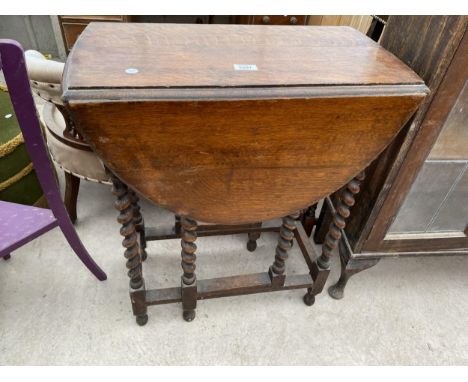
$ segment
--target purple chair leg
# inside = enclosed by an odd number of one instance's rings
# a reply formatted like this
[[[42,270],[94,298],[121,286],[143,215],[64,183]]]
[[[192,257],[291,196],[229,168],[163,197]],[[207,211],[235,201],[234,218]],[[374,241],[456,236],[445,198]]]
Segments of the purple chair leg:
[[[39,181],[50,208],[68,242],[85,266],[101,281],[107,279],[106,275],[94,261],[85,248],[78,236],[73,226],[67,211],[61,199],[60,191],[52,170],[46,146],[39,123],[26,69],[24,54],[21,46],[17,41],[1,39],[0,44],[0,67],[3,71],[17,119],[21,128],[27,149],[33,163]]]
[[[57,214],[58,211],[55,210],[57,220],[62,231],[70,246],[71,246],[75,253],[89,270],[101,281],[106,280],[107,277],[104,271],[97,265],[84,246],[81,241],[77,234],[75,229],[65,208],[62,204],[60,214]]]

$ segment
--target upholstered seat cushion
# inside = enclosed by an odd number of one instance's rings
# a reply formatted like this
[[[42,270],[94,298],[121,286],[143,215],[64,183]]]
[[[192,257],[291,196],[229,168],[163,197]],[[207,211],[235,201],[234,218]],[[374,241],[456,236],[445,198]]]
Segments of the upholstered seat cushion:
[[[47,102],[43,107],[40,114],[41,120],[46,127],[47,143],[50,152],[53,159],[63,170],[88,180],[106,183],[110,183],[109,177],[106,173],[105,168],[101,160],[91,151],[87,151],[69,146],[56,137],[63,137],[63,132],[65,128],[65,121],[61,113],[54,104]]]

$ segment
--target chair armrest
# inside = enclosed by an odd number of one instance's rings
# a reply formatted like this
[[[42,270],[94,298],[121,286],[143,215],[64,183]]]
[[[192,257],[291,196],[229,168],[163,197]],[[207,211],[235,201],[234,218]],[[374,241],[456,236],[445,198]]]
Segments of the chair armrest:
[[[64,67],[64,63],[59,62],[51,60],[47,60],[40,52],[33,50],[27,50],[25,54],[27,69],[30,80],[33,81],[48,83],[53,84],[61,84]]]

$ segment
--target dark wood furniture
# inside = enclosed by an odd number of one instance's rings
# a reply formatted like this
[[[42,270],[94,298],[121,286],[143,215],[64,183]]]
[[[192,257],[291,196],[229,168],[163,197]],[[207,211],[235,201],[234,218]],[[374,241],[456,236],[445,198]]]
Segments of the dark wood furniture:
[[[235,16],[235,23],[240,24],[267,25],[306,25],[309,17],[305,15],[252,15],[248,16]]]
[[[364,176],[361,171],[388,145],[425,97],[427,90],[422,80],[401,62],[370,39],[349,27],[301,27],[289,28],[273,26],[91,23],[79,38],[67,61],[64,77],[64,99],[81,133],[113,174],[114,191],[129,272],[131,301],[139,325],[147,322],[147,306],[181,301],[186,321],[194,318],[197,299],[298,288],[308,288],[304,301],[310,306],[322,289],[329,271],[329,260]],[[280,233],[274,262],[268,272],[198,281],[195,275],[196,236],[248,232],[249,240],[254,242],[259,232],[272,229]],[[142,260],[147,240],[181,237],[183,277],[180,287],[146,291],[142,273]],[[295,223],[300,211],[340,188],[341,200],[320,256],[315,255],[301,225]],[[180,223],[174,232],[161,233],[144,227],[136,192],[180,216]],[[309,274],[294,276],[285,274],[285,260],[295,237],[309,268]],[[259,222],[283,216],[282,227],[259,229]],[[197,226],[197,221],[214,224]]]
[[[144,22],[167,23],[183,23],[206,24],[230,23],[241,24],[274,25],[307,25],[310,16],[302,15],[276,15],[224,16],[196,15],[192,16],[188,15],[180,16],[151,16],[107,15],[62,15],[58,17],[66,52],[69,53],[75,42],[79,36],[90,22]]]
[[[391,256],[414,256],[468,254],[468,212],[466,201],[468,193],[468,136],[466,107],[468,96],[466,81],[468,76],[468,37],[466,33],[468,18],[464,16],[390,16],[380,44],[405,62],[423,78],[431,91],[418,111],[393,142],[367,170],[368,177],[363,186],[346,228],[341,250],[342,274],[337,284],[330,288],[329,292],[333,298],[342,298],[345,285],[352,275],[376,264],[380,258]],[[324,208],[322,212],[315,235],[316,242],[323,242],[326,232],[327,221],[332,219],[331,209]]]
[[[383,16],[385,15],[380,16],[374,15],[372,17],[372,21],[366,33],[366,35],[375,41],[378,42],[383,32],[387,22],[389,16]]]
[[[66,52],[69,53],[77,39],[82,32],[87,26],[91,22],[127,22],[130,20],[130,16],[122,15],[63,15],[59,16],[59,23],[65,47]]]

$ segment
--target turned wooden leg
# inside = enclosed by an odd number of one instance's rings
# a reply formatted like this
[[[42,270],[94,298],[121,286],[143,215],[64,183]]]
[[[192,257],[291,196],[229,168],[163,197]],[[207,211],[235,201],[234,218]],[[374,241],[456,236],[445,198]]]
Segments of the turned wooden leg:
[[[121,244],[126,248],[124,255],[127,260],[126,265],[128,269],[128,275],[130,279],[130,295],[133,312],[136,317],[137,323],[141,326],[146,324],[148,320],[146,303],[145,302],[145,288],[142,270],[142,264],[134,218],[134,208],[132,200],[132,191],[129,191],[127,186],[116,177],[112,175],[112,181],[113,185],[112,192],[117,198],[113,206],[120,212],[117,220],[122,226],[120,230],[120,234],[125,237]]]
[[[283,217],[278,239],[278,243],[275,252],[275,260],[273,264],[269,269],[269,274],[272,286],[283,286],[285,281],[285,262],[288,257],[288,250],[291,249],[294,236],[294,232],[296,228],[296,220],[299,216],[299,212]]]
[[[77,218],[77,201],[79,189],[80,182],[80,178],[77,177],[72,174],[65,172],[65,188],[64,203],[72,223],[75,223]]]
[[[339,245],[340,258],[341,266],[341,274],[339,279],[336,284],[329,287],[328,292],[331,297],[335,299],[342,299],[344,296],[344,290],[349,280],[352,276],[373,266],[377,264],[380,259],[358,259],[352,258],[352,254],[350,248],[344,244],[342,239]]]
[[[7,261],[8,260],[11,258],[11,254],[6,254],[8,255],[3,256],[3,260]]]
[[[325,272],[328,277],[330,260],[334,250],[337,246],[342,234],[342,230],[346,227],[346,218],[348,218],[350,214],[350,208],[354,205],[355,201],[354,197],[360,190],[360,183],[365,179],[365,173],[361,172],[349,182],[345,188],[341,189],[337,196],[337,200],[336,211],[334,215],[328,231],[325,237],[325,241],[322,247],[322,253],[316,262],[317,272],[317,281],[314,277],[314,288],[309,288],[304,298],[305,305],[311,306],[315,301],[315,295],[319,293],[323,288],[326,281],[326,277],[319,277],[322,272]]]
[[[301,215],[301,221],[307,236],[311,237],[310,236],[312,232],[313,228],[316,224],[316,218],[315,216],[317,207],[317,203],[305,209]]]
[[[257,241],[260,237],[261,236],[261,232],[249,232],[248,234],[248,238],[247,247],[248,251],[253,252],[257,247]],[[262,223],[258,223],[254,225],[257,226],[260,228],[262,227]]]
[[[147,258],[146,246],[147,247],[146,241],[145,230],[144,220],[141,214],[139,203],[139,198],[134,191],[128,190],[131,198],[133,209],[134,222],[136,231],[139,235],[140,255],[142,261],[145,261]]]
[[[196,265],[195,266],[196,257],[195,253],[197,248],[195,242],[197,238],[197,222],[187,217],[181,217],[181,244],[182,248],[181,255],[182,259],[181,264],[183,270],[183,274],[181,278],[181,294],[183,310],[183,318],[187,321],[192,321],[195,317],[195,311],[197,303],[197,288],[195,271]]]

